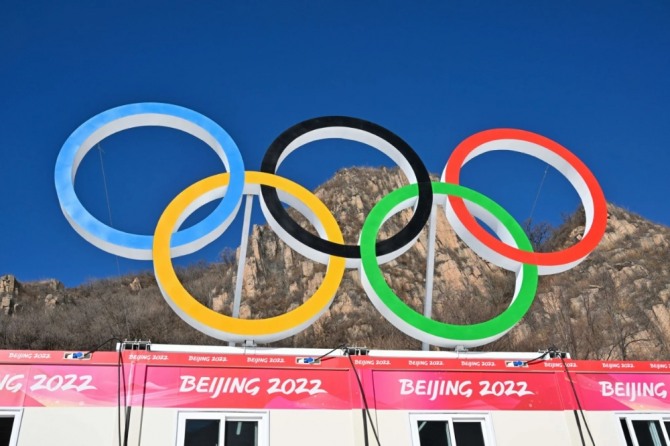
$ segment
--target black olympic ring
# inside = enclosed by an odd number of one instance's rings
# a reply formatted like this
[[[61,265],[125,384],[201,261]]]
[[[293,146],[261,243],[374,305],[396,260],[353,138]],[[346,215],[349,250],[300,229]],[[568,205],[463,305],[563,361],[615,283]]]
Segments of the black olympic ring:
[[[417,205],[409,222],[404,228],[389,238],[376,242],[376,253],[380,256],[394,252],[405,246],[417,237],[426,224],[432,211],[433,197],[431,182],[428,171],[423,162],[407,142],[389,130],[377,124],[357,118],[342,116],[328,116],[305,120],[287,129],[274,140],[266,152],[261,164],[260,171],[275,174],[279,165],[283,159],[282,155],[294,141],[312,132],[324,129],[338,127],[346,127],[359,130],[376,137],[391,145],[408,164],[415,176],[419,189]],[[275,189],[270,186],[261,186],[261,196],[271,215],[288,234],[305,245],[320,252],[349,259],[361,259],[360,246],[335,243],[314,235],[299,225],[288,213],[281,203]],[[306,142],[331,138],[350,139],[340,135],[336,136],[317,137]],[[355,140],[370,145],[366,142],[351,138]],[[301,144],[292,149],[297,149]]]

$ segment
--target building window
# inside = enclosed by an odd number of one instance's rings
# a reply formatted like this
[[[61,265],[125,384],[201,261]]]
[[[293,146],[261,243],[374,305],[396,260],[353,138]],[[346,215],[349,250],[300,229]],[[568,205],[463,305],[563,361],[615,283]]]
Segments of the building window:
[[[413,446],[494,446],[489,416],[485,414],[446,414],[431,413],[427,414],[410,414],[412,428]]]
[[[633,414],[629,415],[623,415],[619,416],[619,420],[626,446],[670,446],[670,441],[668,434],[670,431],[670,415],[665,416],[650,414]]]
[[[269,434],[268,413],[262,413],[198,411],[199,412],[180,412],[178,416],[178,446],[267,446],[269,442],[268,438]]]
[[[17,442],[22,412],[20,411],[0,410],[0,446],[15,446]]]

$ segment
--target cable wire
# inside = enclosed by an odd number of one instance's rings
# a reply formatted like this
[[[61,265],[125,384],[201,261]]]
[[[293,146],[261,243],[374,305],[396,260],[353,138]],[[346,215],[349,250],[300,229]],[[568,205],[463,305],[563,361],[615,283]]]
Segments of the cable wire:
[[[580,413],[587,431],[587,432],[593,446],[595,446],[595,443],[583,411],[580,400],[577,393],[575,385],[563,356],[563,353],[553,346],[551,346],[538,357],[526,362],[529,365],[543,360],[548,355],[552,355],[552,357],[558,357],[561,361],[569,382],[570,382],[573,393],[578,406],[579,411],[574,411],[575,418],[582,445],[586,446],[586,444],[579,416]]]
[[[529,365],[533,364],[537,362],[543,361],[546,356],[550,353],[548,349],[547,351],[544,352],[539,356],[526,362],[527,365]]]
[[[535,211],[536,206],[540,196],[541,191],[548,173],[549,168],[549,164],[547,164],[542,178],[532,205],[528,221],[531,222]]]
[[[110,342],[113,341],[122,342],[116,337],[111,337],[100,344],[84,353],[84,357],[85,357],[98,351],[104,346]]]
[[[119,373],[123,378],[123,386],[125,417],[125,426],[124,435],[123,446],[128,446],[128,440],[130,424],[130,414],[131,408],[128,404],[127,397],[127,385],[126,380],[124,363],[123,362],[122,347],[122,343],[119,349],[119,354],[118,356],[120,365],[119,369]],[[119,406],[120,404],[120,397],[119,399]],[[119,388],[119,394],[120,392],[120,386]]]
[[[96,352],[111,341],[115,341],[119,342],[117,365],[117,414],[118,436],[118,442],[119,446],[128,446],[128,437],[129,423],[126,386],[125,375],[125,370],[122,355],[122,347],[123,341],[116,337],[112,337],[83,354],[84,358]],[[123,376],[124,407],[126,413],[125,430],[122,443],[121,412],[121,386],[122,374]]]
[[[369,407],[362,384],[361,380],[358,373],[353,361],[350,355],[347,355],[353,371],[356,377],[360,392],[363,400],[365,412],[369,421],[378,446],[381,446],[380,440],[376,429],[370,414]],[[366,436],[366,443],[367,441],[367,434]]]
[[[579,411],[583,420],[589,437],[593,446],[595,446],[595,443],[583,411],[581,403],[577,393],[575,385],[571,376],[568,368],[563,357],[559,352],[558,356],[562,363],[569,381],[571,385],[575,399],[577,403]],[[585,446],[585,442],[583,436],[580,423],[576,413],[575,413],[582,443]]]
[[[318,362],[325,357],[336,351],[337,350],[344,349],[348,348],[346,344],[342,344],[337,347],[318,357],[313,359],[313,362]]]
[[[106,176],[104,166],[103,159],[102,155],[103,151],[99,142],[97,145],[98,149],[99,157],[104,189],[107,207],[109,219],[110,226],[113,226],[111,207],[108,191]],[[119,261],[119,257],[115,255],[116,264],[117,268],[117,273],[120,277],[121,274]]]
[[[123,366],[122,355],[122,350],[120,345],[118,352],[117,373],[117,412],[118,434],[118,440],[119,446],[123,446],[121,432],[122,434],[121,423],[121,371]],[[125,387],[124,389],[124,397],[125,395]],[[125,378],[124,381],[125,384]]]

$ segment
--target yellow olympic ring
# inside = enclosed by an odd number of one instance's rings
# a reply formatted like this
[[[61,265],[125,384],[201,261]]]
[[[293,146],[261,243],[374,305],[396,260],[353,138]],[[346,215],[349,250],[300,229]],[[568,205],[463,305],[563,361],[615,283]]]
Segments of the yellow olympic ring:
[[[222,340],[239,342],[249,340],[260,342],[272,342],[297,333],[310,325],[328,309],[339,286],[345,270],[345,258],[331,256],[323,282],[313,295],[297,308],[281,315],[264,319],[239,319],[216,312],[197,301],[183,286],[177,277],[170,253],[171,237],[188,215],[204,204],[225,195],[230,177],[227,172],[206,178],[192,185],[179,194],[167,207],[160,218],[154,234],[153,253],[155,277],[165,299],[175,312],[193,327],[209,335]],[[273,174],[246,170],[244,180],[246,185],[245,194],[259,194],[261,185],[272,186],[283,192],[283,200],[302,211],[311,211],[316,219],[313,224],[320,223],[319,232],[324,232],[330,242],[343,243],[343,235],[334,217],[324,203],[311,192],[296,183]],[[292,200],[300,201],[304,206],[293,205]]]

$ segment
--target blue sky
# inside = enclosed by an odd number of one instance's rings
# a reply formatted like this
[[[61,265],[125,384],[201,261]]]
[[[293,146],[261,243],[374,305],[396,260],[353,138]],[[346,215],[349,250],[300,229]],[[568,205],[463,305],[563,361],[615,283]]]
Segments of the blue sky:
[[[54,191],[53,170],[58,151],[70,133],[88,118],[117,105],[146,101],[174,103],[204,114],[226,129],[240,147],[247,169],[257,170],[268,145],[285,129],[305,119],[326,115],[348,115],[376,122],[401,136],[417,151],[431,172],[440,172],[453,148],[468,135],[490,128],[511,127],[533,131],[560,142],[583,160],[597,176],[608,200],[661,224],[670,225],[668,164],[670,144],[670,2],[572,1],[319,2],[309,1],[266,2],[87,2],[5,1],[0,4],[0,150],[2,155],[0,187],[0,274],[13,273],[23,282],[54,277],[69,286],[119,273],[152,269],[150,263],[114,258],[80,238],[63,217]],[[77,193],[95,216],[108,222],[105,182],[114,226],[129,231],[151,234],[162,210],[176,193],[199,179],[222,170],[221,162],[202,142],[170,129],[145,128],[122,132],[102,141],[103,180],[99,152],[91,151],[84,160],[77,176]],[[467,166],[462,183],[493,197],[521,221],[529,217],[546,165],[521,155],[507,153],[482,156]],[[333,142],[305,148],[288,159],[279,173],[312,188],[344,166],[387,164],[382,155],[355,143]],[[566,180],[550,169],[538,199],[532,219],[557,223],[579,203]],[[226,239],[184,260],[215,259]]]

